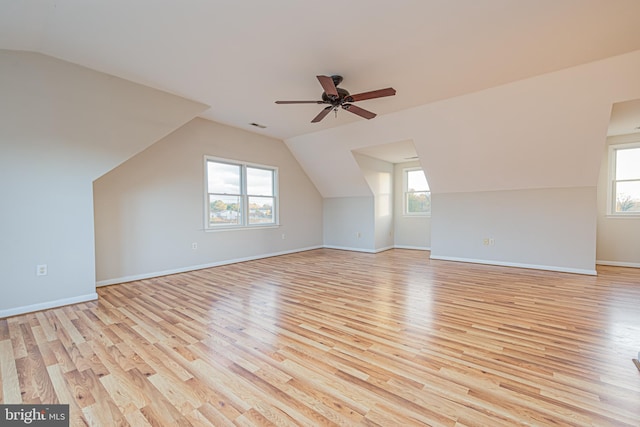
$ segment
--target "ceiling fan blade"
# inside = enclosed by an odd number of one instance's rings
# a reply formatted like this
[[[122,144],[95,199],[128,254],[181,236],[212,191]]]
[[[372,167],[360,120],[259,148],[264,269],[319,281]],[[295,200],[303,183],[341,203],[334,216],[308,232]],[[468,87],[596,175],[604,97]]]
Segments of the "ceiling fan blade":
[[[384,88],[386,89],[381,89],[373,91],[356,94],[347,96],[346,99],[347,102],[353,102],[382,97],[391,96],[395,95],[396,93],[395,89],[391,88]]]
[[[323,101],[275,101],[276,104],[322,104],[325,102]]]
[[[328,96],[339,97],[338,92],[336,87],[333,81],[332,77],[326,76],[317,76],[317,78],[322,86],[324,90],[324,91]]]
[[[361,108],[357,106],[350,104],[343,104],[342,108],[350,112],[360,116],[366,119],[371,119],[377,116],[376,115],[376,114],[367,110]]]
[[[327,106],[329,107],[325,107],[311,122],[312,123],[316,123],[322,120],[334,107],[332,106]]]

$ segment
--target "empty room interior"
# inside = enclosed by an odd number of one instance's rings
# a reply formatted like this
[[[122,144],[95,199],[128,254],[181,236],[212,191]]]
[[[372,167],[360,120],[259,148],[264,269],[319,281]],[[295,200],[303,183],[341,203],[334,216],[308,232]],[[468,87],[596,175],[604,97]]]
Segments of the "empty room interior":
[[[180,2],[44,0],[40,2],[0,1],[0,177],[3,189],[0,227],[0,424],[60,409],[71,426],[330,426],[640,426],[640,148],[640,2],[636,0],[362,0],[311,2],[289,0]]]

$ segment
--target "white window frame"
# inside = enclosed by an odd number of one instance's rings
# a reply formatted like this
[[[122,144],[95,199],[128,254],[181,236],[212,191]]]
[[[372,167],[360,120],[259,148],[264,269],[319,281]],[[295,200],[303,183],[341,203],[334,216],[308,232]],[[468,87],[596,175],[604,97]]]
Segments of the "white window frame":
[[[616,180],[616,154],[618,150],[640,148],[640,141],[616,144],[609,145],[608,152],[608,159],[609,163],[608,174],[607,197],[607,215],[610,216],[619,217],[640,218],[640,212],[616,212],[616,184],[619,180]]]
[[[259,164],[205,155],[204,160],[204,227],[205,231],[237,230],[242,229],[270,228],[279,226],[279,179],[278,168],[274,166]],[[241,199],[241,203],[242,207],[241,216],[242,221],[238,224],[229,224],[210,226],[210,207],[209,198],[210,194],[216,194],[208,192],[208,162],[213,162],[227,164],[240,167],[240,183],[241,191],[238,195]],[[264,169],[272,172],[273,176],[273,222],[252,224],[249,223],[249,197],[271,197],[271,196],[248,194],[247,187],[247,168]]]
[[[422,171],[424,174],[424,170],[420,167],[410,167],[403,169],[403,191],[402,195],[403,199],[402,201],[403,205],[403,215],[410,217],[431,217],[431,204],[428,212],[408,212],[408,196],[410,192],[408,190],[408,173],[412,171]],[[431,199],[431,190],[427,191]],[[415,193],[421,193],[425,191],[415,191]]]

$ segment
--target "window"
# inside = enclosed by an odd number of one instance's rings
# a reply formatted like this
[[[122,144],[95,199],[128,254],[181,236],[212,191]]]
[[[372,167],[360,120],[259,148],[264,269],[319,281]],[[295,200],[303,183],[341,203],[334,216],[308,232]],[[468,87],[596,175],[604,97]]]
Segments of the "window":
[[[609,213],[616,215],[640,215],[640,142],[628,144],[611,145],[609,149],[610,168],[609,171],[610,180],[609,205]]]
[[[418,168],[413,168],[409,169],[404,169],[404,215],[421,215],[423,216],[430,215],[431,211],[431,196],[426,177],[422,169]]]
[[[206,229],[214,229],[240,227],[267,226],[277,225],[277,168],[238,162],[210,157],[205,157],[206,191]]]

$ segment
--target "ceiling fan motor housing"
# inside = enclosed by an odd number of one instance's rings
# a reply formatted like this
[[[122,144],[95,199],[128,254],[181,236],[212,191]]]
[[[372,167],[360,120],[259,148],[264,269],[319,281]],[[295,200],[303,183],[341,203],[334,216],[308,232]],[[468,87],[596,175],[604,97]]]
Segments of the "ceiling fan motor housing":
[[[322,94],[322,100],[327,103],[329,103],[335,105],[340,105],[344,99],[350,95],[350,94],[346,89],[340,88],[336,88],[336,89],[338,93],[338,97],[337,98],[327,95],[325,91]]]

